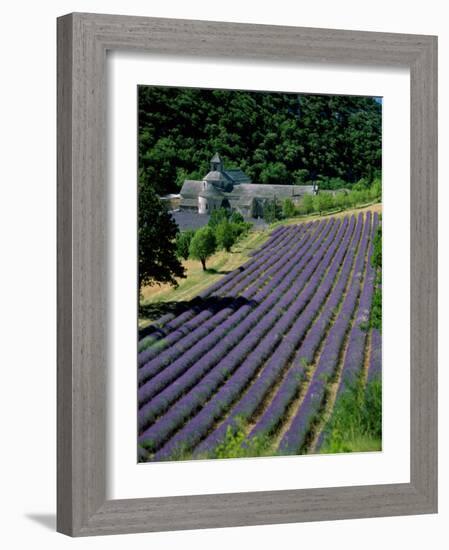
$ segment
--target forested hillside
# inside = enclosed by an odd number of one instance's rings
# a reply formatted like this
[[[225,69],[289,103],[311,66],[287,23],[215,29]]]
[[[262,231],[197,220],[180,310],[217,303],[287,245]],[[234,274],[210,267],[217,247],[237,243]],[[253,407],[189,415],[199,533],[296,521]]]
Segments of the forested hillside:
[[[139,177],[141,185],[150,185],[160,194],[179,192],[184,179],[200,179],[209,171],[209,159],[218,150],[227,168],[240,167],[257,183],[289,183],[301,184],[316,180],[324,188],[348,187],[362,179],[368,184],[381,169],[381,105],[373,98],[365,97],[309,95],[165,87],[139,86]]]

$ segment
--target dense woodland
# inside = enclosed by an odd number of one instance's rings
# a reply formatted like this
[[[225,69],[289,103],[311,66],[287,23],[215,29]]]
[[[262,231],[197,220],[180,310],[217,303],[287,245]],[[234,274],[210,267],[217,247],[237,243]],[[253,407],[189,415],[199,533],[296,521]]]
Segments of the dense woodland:
[[[139,103],[139,177],[141,186],[151,186],[160,195],[179,192],[184,179],[200,179],[208,172],[210,157],[218,150],[228,168],[242,168],[255,183],[300,184],[318,181],[321,189],[351,188],[353,184],[361,180],[368,185],[379,174],[381,167],[381,104],[373,98],[363,97],[277,93],[140,86],[138,95]]]

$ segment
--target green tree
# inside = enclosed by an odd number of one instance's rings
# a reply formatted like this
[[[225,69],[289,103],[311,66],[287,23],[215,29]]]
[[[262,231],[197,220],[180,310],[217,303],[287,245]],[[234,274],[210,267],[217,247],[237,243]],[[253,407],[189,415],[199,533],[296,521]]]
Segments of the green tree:
[[[295,216],[296,212],[296,210],[295,206],[293,202],[289,197],[285,198],[282,204],[282,211],[283,217],[287,218]]]
[[[229,210],[225,208],[221,207],[221,208],[216,209],[211,212],[208,224],[210,227],[214,228],[225,221],[229,220],[231,214]]]
[[[209,257],[214,254],[217,248],[216,238],[213,230],[208,225],[197,230],[191,241],[189,249],[190,256],[195,259],[200,260],[204,271],[206,270],[206,262]]]
[[[376,200],[377,199],[381,200],[382,191],[382,187],[380,179],[375,179],[370,189],[370,196],[372,200]]]
[[[313,195],[307,194],[303,196],[302,201],[302,208],[305,214],[312,213],[314,210],[314,204]]]
[[[351,207],[356,207],[359,202],[359,192],[355,190],[351,190],[348,194],[348,205]]]
[[[337,192],[334,198],[335,206],[341,209],[343,209],[347,208],[348,204],[348,200],[347,195],[345,192]]]
[[[170,214],[166,211],[153,189],[148,185],[140,182],[139,187],[138,231],[139,275],[139,290],[145,285],[151,285],[159,283],[168,283],[177,286],[176,278],[185,277],[184,269],[176,255],[176,234],[178,230],[177,226]]]
[[[304,185],[308,183],[309,181],[309,173],[307,169],[298,169],[293,172],[294,182],[294,184],[299,185]]]
[[[240,223],[244,223],[244,217],[238,212],[234,210],[231,214],[229,218],[229,221],[232,223],[236,223],[236,224]]]
[[[272,223],[282,218],[282,208],[279,202],[275,197],[271,200],[267,200],[264,205],[263,210],[263,217],[266,223]]]
[[[313,197],[314,209],[321,214],[324,212],[329,210],[333,208],[334,204],[333,196],[329,193],[320,192],[319,194]]]
[[[189,255],[189,249],[191,241],[194,235],[195,231],[191,230],[188,230],[180,232],[176,235],[176,246],[177,256],[186,260],[188,259]]]
[[[237,239],[243,236],[246,236],[251,228],[253,224],[251,222],[247,222],[243,221],[243,222],[232,223],[232,228],[235,235]]]
[[[232,224],[227,221],[223,221],[215,227],[215,235],[217,243],[218,248],[222,248],[229,252],[231,248],[236,241],[237,237],[234,228],[234,224]]]
[[[262,183],[273,184],[285,184],[289,183],[289,175],[286,167],[284,163],[280,162],[273,162],[265,165],[260,174],[260,180]]]

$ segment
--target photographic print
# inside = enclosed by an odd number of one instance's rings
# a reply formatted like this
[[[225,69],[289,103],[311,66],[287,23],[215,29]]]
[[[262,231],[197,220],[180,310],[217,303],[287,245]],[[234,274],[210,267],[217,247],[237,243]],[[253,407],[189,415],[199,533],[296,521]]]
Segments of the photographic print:
[[[375,97],[148,86],[138,86],[138,326],[137,371],[138,379],[137,444],[138,462],[261,457],[307,454],[378,451],[382,449],[382,98]]]

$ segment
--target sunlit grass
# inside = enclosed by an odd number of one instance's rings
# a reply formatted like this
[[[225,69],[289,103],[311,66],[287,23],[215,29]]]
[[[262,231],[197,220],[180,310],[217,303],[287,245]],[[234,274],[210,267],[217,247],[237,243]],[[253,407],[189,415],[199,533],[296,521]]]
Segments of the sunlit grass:
[[[331,418],[325,429],[323,443],[319,451],[321,453],[360,452],[367,451],[378,451],[382,449],[382,389],[380,379],[373,379],[365,388],[361,382],[341,395],[337,401]]]

